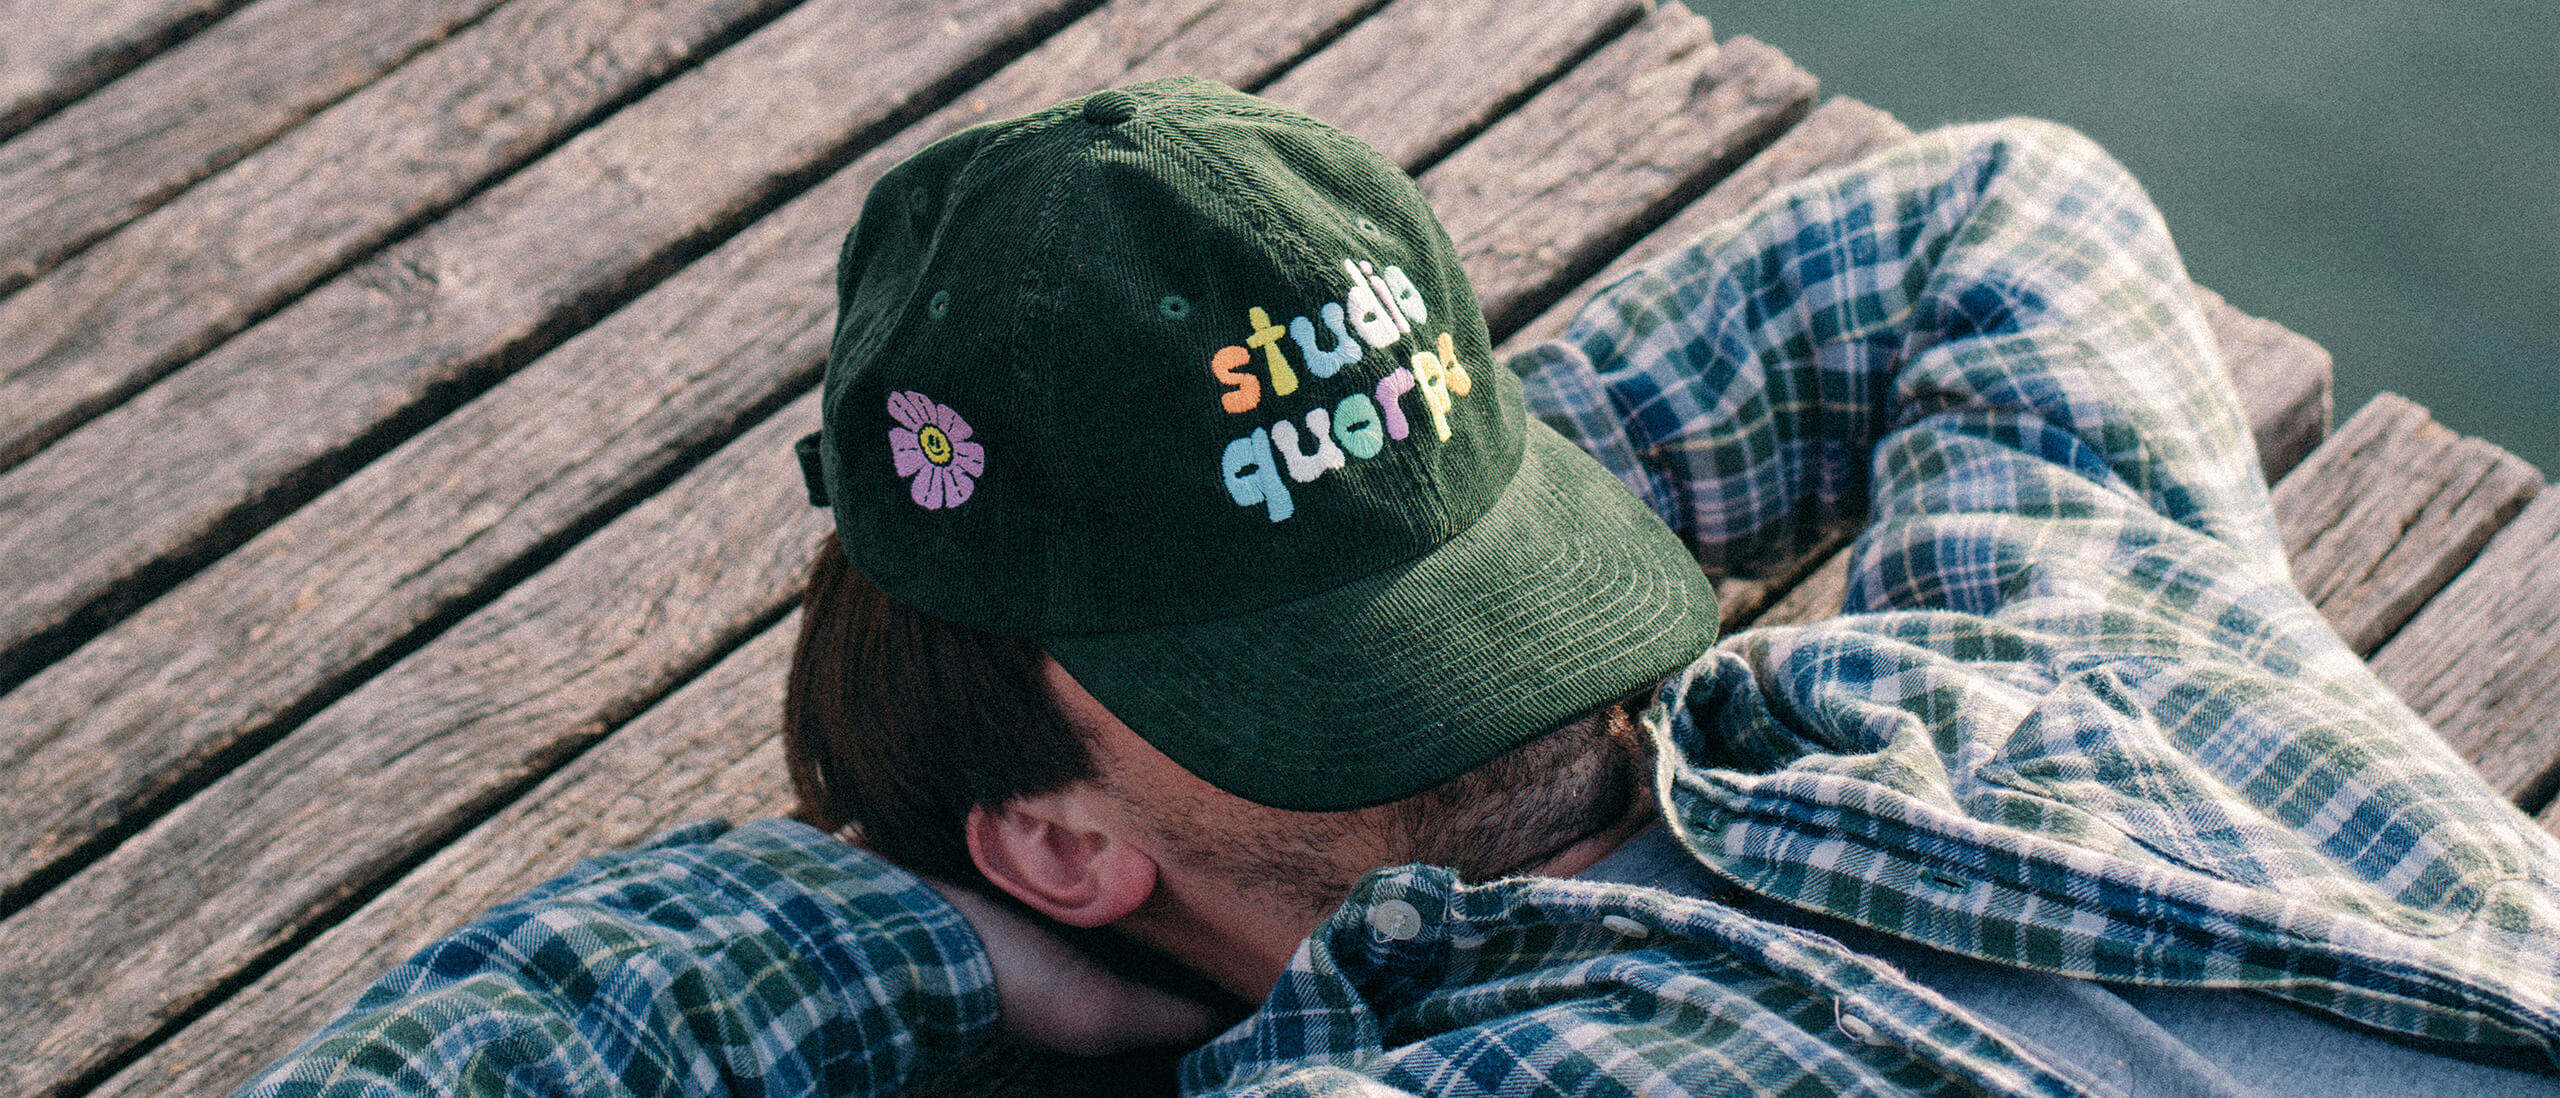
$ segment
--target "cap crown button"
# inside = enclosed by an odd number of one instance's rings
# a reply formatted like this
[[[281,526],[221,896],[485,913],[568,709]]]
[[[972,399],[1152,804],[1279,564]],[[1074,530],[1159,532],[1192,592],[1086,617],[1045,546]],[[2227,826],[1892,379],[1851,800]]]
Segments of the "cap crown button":
[[[1085,101],[1082,114],[1085,121],[1099,125],[1114,125],[1128,120],[1137,113],[1138,105],[1134,97],[1122,91],[1115,89],[1095,94]]]

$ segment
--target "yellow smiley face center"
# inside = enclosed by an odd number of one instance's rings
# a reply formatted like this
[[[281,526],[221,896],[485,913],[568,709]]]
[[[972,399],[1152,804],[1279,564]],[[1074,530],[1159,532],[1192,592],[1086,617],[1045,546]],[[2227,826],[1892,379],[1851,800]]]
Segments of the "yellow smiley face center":
[[[918,444],[926,459],[936,466],[948,465],[952,459],[952,443],[943,430],[935,426],[927,425],[918,429]]]

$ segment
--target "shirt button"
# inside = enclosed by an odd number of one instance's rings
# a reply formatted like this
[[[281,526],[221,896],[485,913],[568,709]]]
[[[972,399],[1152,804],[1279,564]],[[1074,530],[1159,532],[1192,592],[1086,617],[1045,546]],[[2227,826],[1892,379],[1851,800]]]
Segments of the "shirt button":
[[[1649,937],[1651,933],[1650,929],[1634,919],[1621,915],[1604,916],[1600,921],[1602,927],[1615,934],[1632,939],[1643,939]]]
[[[1422,928],[1422,917],[1414,905],[1399,899],[1390,899],[1373,906],[1367,914],[1367,922],[1378,935],[1387,940],[1404,941],[1414,938]]]
[[[1890,1038],[1878,1031],[1871,1022],[1835,1001],[1835,1023],[1842,1033],[1852,1039],[1866,1045],[1877,1047],[1886,1047],[1892,1044]]]

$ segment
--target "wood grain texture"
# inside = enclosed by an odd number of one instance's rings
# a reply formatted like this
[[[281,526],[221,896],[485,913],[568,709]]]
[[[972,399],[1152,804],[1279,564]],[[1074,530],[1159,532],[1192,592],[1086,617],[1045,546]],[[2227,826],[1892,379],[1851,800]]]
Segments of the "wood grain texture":
[[[1746,37],[1715,45],[1704,19],[1667,4],[1441,163],[1449,181],[1423,180],[1423,192],[1456,240],[1497,342],[1747,158],[1809,110],[1815,80],[1776,51]]]
[[[1049,10],[986,0],[966,6],[915,0],[896,10],[866,0],[814,0],[643,99],[405,241],[359,265],[0,477],[0,510],[18,517],[0,531],[0,683],[32,671],[28,640],[111,613],[152,570],[192,564],[235,546],[266,521],[342,477],[351,456],[391,441],[560,340],[758,207],[858,137],[917,108],[920,98],[1034,27]],[[881,53],[862,82],[842,80],[844,57]]]
[[[469,831],[232,998],[91,1092],[92,1098],[126,1098],[178,1094],[225,1095],[326,1022],[391,967],[486,909],[553,877],[587,856],[635,844],[681,822],[708,817],[736,819],[786,813],[790,802],[779,737],[780,700],[798,616],[795,612],[581,756],[493,818]]]
[[[1814,173],[1852,163],[1912,134],[1910,130],[1885,112],[1855,100],[1835,97],[1820,106],[1700,197],[1523,326],[1507,340],[1501,352],[1509,354],[1561,335],[1575,314],[1595,293],[1644,265],[1691,242],[1715,226],[1741,213],[1749,204],[1770,191]]]
[[[500,173],[512,170],[650,82],[695,61],[711,43],[789,0],[673,0],[664,4],[630,5],[595,0],[525,0],[499,12],[110,236],[0,303],[0,468],[13,463],[371,251],[403,227],[450,207]],[[413,255],[375,276],[393,294],[407,278],[431,278],[443,271]],[[642,187],[598,185],[598,201],[643,199]],[[443,302],[423,292],[409,303],[422,308]]]
[[[808,506],[789,444],[817,416],[814,393],[748,434],[499,599],[382,673],[0,925],[0,1015],[14,1020],[0,1035],[0,1090],[33,1098],[62,1094],[74,1080],[155,1037],[289,941],[322,928],[333,911],[473,823],[782,615],[825,528],[824,514]]]
[[[83,0],[75,3],[50,0],[20,0],[0,14],[6,33],[0,40],[0,136],[10,135],[50,111],[117,77],[176,39],[243,6],[248,0]]]
[[[2533,467],[2492,444],[2457,434],[2435,422],[2422,407],[2386,392],[2369,403],[2274,487],[2275,514],[2296,582],[2355,651],[2369,656],[2477,554],[2483,545],[2539,492],[2542,480]]]
[[[2197,286],[2196,293],[2223,356],[2257,448],[2262,470],[2271,484],[2280,480],[2328,436],[2332,420],[2332,359],[2323,347],[2278,323],[2243,313],[2212,291]]]
[[[503,0],[428,0],[384,6],[354,19],[340,0],[266,0],[237,13],[0,146],[0,295],[15,290],[65,257],[251,151],[497,6]]]
[[[688,455],[734,434],[749,418],[814,383],[831,328],[834,249],[873,180],[892,163],[992,112],[1017,113],[1136,75],[1169,69],[1251,84],[1354,9],[1351,0],[1283,6],[1213,5],[1216,0],[1121,0],[1079,20],[945,109],[917,124],[449,417],[404,444],[0,699],[0,798],[14,806],[0,821],[0,895],[83,850],[241,743],[314,706],[342,681],[569,533],[591,524]],[[1419,114],[1407,126],[1426,133],[1461,123]],[[1269,43],[1263,55],[1227,48],[1237,39]],[[1493,15],[1494,0],[1447,6]]]
[[[557,562],[334,705],[0,927],[0,965],[50,1011],[77,1015],[15,1048],[0,1036],[0,1057],[26,1056],[41,1073],[80,1065],[73,1031],[137,1043],[327,912],[333,897],[362,892],[374,876],[434,845],[460,814],[505,794],[558,755],[575,749],[691,661],[707,660],[725,641],[716,626],[736,628],[794,594],[797,565],[824,519],[806,507],[786,444],[815,420],[814,398],[803,398]],[[108,942],[146,944],[154,956],[129,963],[67,960],[112,955]],[[186,891],[194,908],[150,902],[172,888]]]
[[[0,698],[0,797],[13,805],[0,819],[0,895],[135,819],[236,748],[306,714],[383,657],[546,553],[814,382],[826,348],[833,305],[830,257],[868,178],[818,192],[755,227],[383,457]]]
[[[2560,619],[2560,493],[2545,492],[2495,535],[2475,560],[2371,658],[2372,669],[2483,773],[2490,783],[2529,810],[2543,807],[2560,781],[2560,631],[2553,628]],[[2545,824],[2560,822],[2560,812],[2544,811]]]
[[[1643,15],[1643,0],[1569,0],[1535,6],[1462,3],[1398,3],[1349,30],[1342,39],[1295,68],[1259,94],[1318,118],[1374,118],[1381,122],[1349,131],[1410,172],[1423,171]],[[1430,61],[1447,49],[1467,58],[1463,80]],[[1426,126],[1408,124],[1419,118],[1433,121]]]

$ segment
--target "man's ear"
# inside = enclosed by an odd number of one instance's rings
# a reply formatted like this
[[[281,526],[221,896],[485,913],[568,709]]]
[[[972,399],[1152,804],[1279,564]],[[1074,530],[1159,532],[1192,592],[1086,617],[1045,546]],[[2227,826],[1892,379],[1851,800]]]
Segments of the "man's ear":
[[[1093,927],[1116,921],[1142,905],[1155,891],[1157,867],[1154,858],[1101,825],[1090,801],[1102,794],[1081,782],[1056,791],[1011,800],[999,809],[972,808],[965,825],[965,841],[975,864],[985,877],[1035,910],[1070,926]]]

